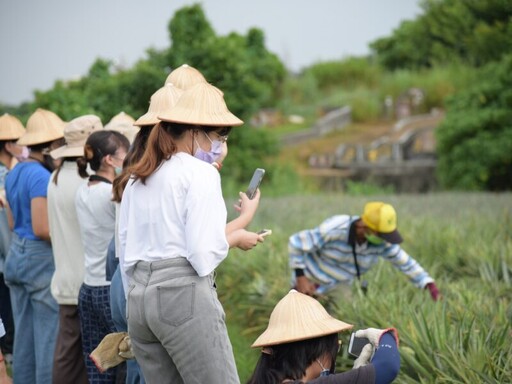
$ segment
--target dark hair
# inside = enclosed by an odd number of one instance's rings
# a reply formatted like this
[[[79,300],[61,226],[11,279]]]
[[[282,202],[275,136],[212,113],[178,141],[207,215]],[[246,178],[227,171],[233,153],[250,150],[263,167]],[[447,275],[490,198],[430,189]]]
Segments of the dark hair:
[[[140,179],[144,185],[146,179],[156,171],[163,161],[169,159],[172,155],[176,153],[176,147],[175,140],[181,138],[186,131],[197,128],[197,126],[185,124],[165,122],[160,122],[152,129],[148,138],[146,148],[141,158],[133,165],[128,168],[127,172],[131,175],[133,175],[135,180]]]
[[[92,133],[88,138],[84,147],[84,156],[77,159],[78,169],[79,173],[82,178],[85,178],[89,176],[87,172],[87,164],[89,163],[92,170],[96,171],[100,168],[103,158],[108,155],[114,155],[120,147],[128,150],[130,145],[128,139],[119,132],[110,130],[102,130]]]
[[[60,138],[54,140],[42,143],[31,145],[27,145],[31,152],[39,152],[43,154],[43,160],[41,163],[51,174],[55,168],[54,162],[51,156],[46,152],[54,143],[57,144],[64,143],[64,138]]]
[[[282,344],[269,347],[271,354],[266,353],[262,353],[253,373],[247,384],[280,384],[284,379],[299,380],[305,375],[307,369],[315,360],[320,358],[326,354],[330,356],[332,360],[331,367],[331,373],[334,372],[335,361],[338,350],[338,334],[334,333],[326,336],[289,343]]]
[[[120,175],[115,178],[113,184],[113,201],[121,202],[122,195],[129,179],[130,178],[129,167],[138,162],[142,157],[146,148],[148,139],[154,125],[147,125],[145,126],[141,126],[123,162],[123,170]]]
[[[14,143],[17,141],[15,140],[0,140],[0,153],[3,149],[4,150],[6,144],[10,142]]]

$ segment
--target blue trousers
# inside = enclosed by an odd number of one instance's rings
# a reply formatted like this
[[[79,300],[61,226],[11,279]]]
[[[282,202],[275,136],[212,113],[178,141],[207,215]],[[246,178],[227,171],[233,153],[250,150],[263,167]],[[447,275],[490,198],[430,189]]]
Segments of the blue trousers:
[[[118,332],[127,332],[128,329],[126,317],[126,301],[119,267],[117,267],[112,278],[110,291],[112,319]],[[145,381],[139,365],[135,359],[126,360],[127,371],[126,369],[126,384],[145,384]]]
[[[52,382],[52,374],[53,358],[58,327],[58,305],[51,293],[50,288],[51,279],[55,269],[52,250],[50,244],[44,241],[38,241],[21,238],[14,234],[11,243],[10,250],[5,263],[4,276],[6,283],[10,289],[12,307],[15,326],[17,332],[14,342],[13,367],[14,383],[19,384],[46,384]]]

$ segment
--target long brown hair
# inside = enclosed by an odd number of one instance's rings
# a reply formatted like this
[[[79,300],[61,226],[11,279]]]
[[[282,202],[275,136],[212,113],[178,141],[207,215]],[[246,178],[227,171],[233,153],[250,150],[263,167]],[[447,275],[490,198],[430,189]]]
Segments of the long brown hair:
[[[183,136],[186,131],[198,127],[193,125],[165,122],[159,122],[152,130],[149,136],[146,149],[138,162],[131,166],[127,170],[134,180],[139,180],[144,184],[149,176],[150,176],[156,171],[163,161],[169,159],[172,155],[176,153],[177,147],[175,141]]]
[[[124,190],[130,178],[129,167],[137,163],[142,157],[146,148],[149,136],[154,125],[147,125],[145,126],[141,126],[139,131],[136,135],[134,140],[123,162],[123,169],[120,175],[115,178],[113,182],[113,201],[120,203],[121,201]]]

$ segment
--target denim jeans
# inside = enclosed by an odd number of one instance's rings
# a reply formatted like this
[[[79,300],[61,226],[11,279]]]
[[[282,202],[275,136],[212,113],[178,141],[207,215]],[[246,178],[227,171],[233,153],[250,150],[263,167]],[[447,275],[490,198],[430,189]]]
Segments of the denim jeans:
[[[201,278],[185,258],[173,258],[149,263],[140,261],[136,265],[131,281],[128,295],[127,312],[128,327],[133,349],[148,384],[205,384],[238,384],[239,380],[232,349],[226,328],[224,311],[217,297],[213,274]]]
[[[117,331],[120,332],[127,332],[128,329],[126,317],[126,301],[119,267],[117,267],[113,275],[110,288],[110,295],[112,318]],[[126,361],[126,384],[146,384],[139,365],[135,359],[130,359]]]
[[[13,367],[14,383],[19,384],[46,384],[52,382],[52,373],[53,359],[58,327],[58,305],[51,293],[50,288],[51,279],[55,269],[51,245],[44,241],[37,241],[20,238],[14,234],[6,261],[4,271],[5,280],[10,289],[14,321],[17,332],[14,342]]]

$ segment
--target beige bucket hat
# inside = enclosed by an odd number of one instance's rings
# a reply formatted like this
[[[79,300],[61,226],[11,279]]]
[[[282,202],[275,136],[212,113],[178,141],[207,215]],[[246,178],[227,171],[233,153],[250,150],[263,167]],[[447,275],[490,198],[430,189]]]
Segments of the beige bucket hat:
[[[0,141],[4,141],[15,140],[19,139],[25,133],[25,129],[22,124],[20,120],[16,117],[6,113],[0,117]]]
[[[205,83],[207,82],[203,75],[196,68],[192,67],[187,64],[184,64],[179,67],[173,70],[168,76],[164,84],[168,84],[170,83],[179,88],[183,90],[186,90],[190,88],[199,83]]]
[[[240,126],[244,122],[229,111],[223,97],[222,91],[210,84],[206,83],[199,83],[187,90],[186,90],[173,108],[157,116],[160,120],[164,121],[196,125],[225,127],[230,126]]]
[[[183,92],[181,89],[170,83],[168,83],[158,90],[151,96],[149,108],[147,113],[138,118],[133,125],[137,126],[154,125],[159,122],[158,115],[164,113],[174,107]]]
[[[315,299],[292,289],[285,297],[278,302],[271,314],[267,329],[260,335],[252,345],[253,348],[269,346],[310,339],[336,333],[353,328],[353,325],[344,322],[336,319],[329,315],[323,306]]]
[[[65,145],[50,152],[51,157],[55,159],[65,157],[79,157],[84,155],[84,146],[89,135],[96,131],[103,129],[103,126],[99,117],[95,115],[86,115],[79,117],[72,120],[64,127],[64,136],[66,143]]]
[[[60,117],[53,112],[39,108],[28,118],[25,134],[16,142],[19,145],[29,146],[53,141],[62,138],[65,124]]]
[[[132,143],[134,139],[140,128],[134,125],[135,119],[123,111],[118,114],[114,116],[104,128],[106,130],[111,130],[119,132],[128,138],[129,142]]]

